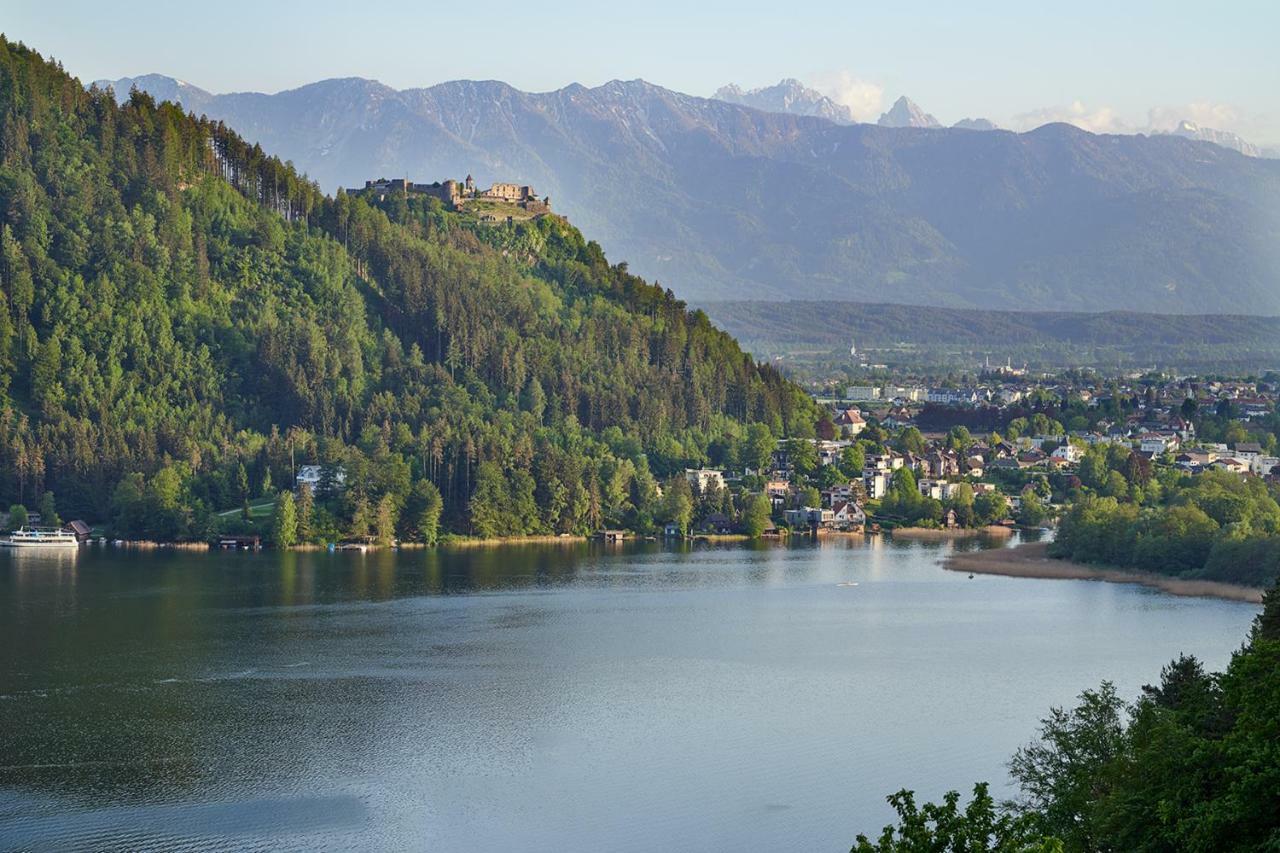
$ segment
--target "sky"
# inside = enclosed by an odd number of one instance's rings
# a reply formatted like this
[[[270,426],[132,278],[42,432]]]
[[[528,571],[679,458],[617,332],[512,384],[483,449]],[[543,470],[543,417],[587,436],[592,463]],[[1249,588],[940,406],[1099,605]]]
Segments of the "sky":
[[[859,120],[873,120],[903,93],[946,123],[981,115],[1018,131],[1061,119],[1101,133],[1169,129],[1181,118],[1240,134],[1256,144],[1280,145],[1280,3],[1275,0],[1210,3],[1076,0],[1070,3],[1006,2],[858,2],[851,0],[780,3],[654,0],[643,3],[557,2],[350,0],[223,0],[216,4],[150,0],[56,0],[0,0],[0,31],[56,59],[84,81],[160,72],[212,91],[276,91],[331,77],[366,76],[398,88],[425,86],[452,79],[500,79],[524,90],[545,91],[576,82],[591,86],[613,79],[639,78],[690,94],[707,96],[729,81],[751,88],[794,76],[850,106]]]

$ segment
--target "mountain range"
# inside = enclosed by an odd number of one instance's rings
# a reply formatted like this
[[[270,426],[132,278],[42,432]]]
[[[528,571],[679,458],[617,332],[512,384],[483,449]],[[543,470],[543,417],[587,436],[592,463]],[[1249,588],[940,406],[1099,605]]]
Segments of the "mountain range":
[[[839,103],[793,78],[787,78],[772,86],[744,90],[735,84],[728,84],[715,92],[713,99],[770,112],[819,117],[841,124],[851,124],[856,121],[849,107]]]
[[[248,93],[218,95],[155,75],[113,83],[119,98],[133,85],[218,120],[289,160],[328,190],[385,175],[430,180],[473,174],[479,181],[518,180],[552,196],[553,205],[636,270],[691,300],[803,298],[1009,309],[1280,313],[1280,163],[1248,157],[1215,144],[1168,135],[1138,136],[1096,135],[1060,123],[1025,133],[839,124],[824,118],[765,111],[719,100],[690,96],[638,80],[530,94],[496,81],[456,81],[403,92],[360,77],[328,80],[271,95]],[[887,113],[914,113],[905,99]]]

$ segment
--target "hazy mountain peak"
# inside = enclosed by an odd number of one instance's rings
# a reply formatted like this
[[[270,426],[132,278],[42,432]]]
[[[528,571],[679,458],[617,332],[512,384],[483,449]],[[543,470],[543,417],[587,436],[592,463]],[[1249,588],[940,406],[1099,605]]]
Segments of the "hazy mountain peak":
[[[129,99],[130,91],[134,88],[147,93],[158,100],[178,103],[188,110],[198,111],[214,97],[211,93],[183,81],[164,75],[152,73],[133,77],[124,77],[113,80],[105,79],[94,81],[93,85],[101,89],[111,88],[118,102],[123,103]]]
[[[832,100],[794,78],[785,78],[777,84],[745,91],[735,83],[726,84],[714,93],[713,99],[768,112],[820,117],[842,124],[854,124],[854,118],[849,108]]]
[[[1202,127],[1192,120],[1182,119],[1174,130],[1169,133],[1173,135],[1194,140],[1210,142],[1251,157],[1257,157],[1264,156],[1262,151],[1256,146],[1248,142],[1235,133]]]
[[[991,131],[999,129],[997,125],[989,119],[983,118],[964,118],[954,124],[953,127],[959,129],[982,131]]]
[[[907,127],[920,128],[938,128],[942,126],[935,117],[925,112],[907,96],[903,95],[894,104],[890,110],[881,115],[877,123],[881,126],[899,128]]]

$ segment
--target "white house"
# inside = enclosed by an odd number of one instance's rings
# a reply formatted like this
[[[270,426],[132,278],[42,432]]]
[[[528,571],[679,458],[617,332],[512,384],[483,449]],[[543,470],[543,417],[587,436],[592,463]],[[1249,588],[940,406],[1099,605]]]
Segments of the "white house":
[[[1234,445],[1231,455],[1240,460],[1252,463],[1256,459],[1263,455],[1263,450],[1260,444],[1256,442],[1239,442]]]
[[[831,527],[834,523],[834,514],[833,509],[817,507],[805,507],[800,509],[791,509],[786,511],[785,516],[787,523],[793,527]]]
[[[923,478],[918,481],[918,487],[920,494],[924,497],[931,498],[937,500],[943,500],[946,490],[946,483],[936,480]]]
[[[869,499],[878,500],[884,497],[888,489],[891,482],[891,475],[883,471],[872,471],[864,474],[864,488]]]
[[[1082,454],[1080,448],[1068,442],[1057,447],[1051,455],[1053,458],[1063,460],[1071,464],[1075,464],[1080,461]]]
[[[724,488],[725,484],[722,470],[702,468],[700,469],[685,469],[685,475],[690,485],[699,493],[704,493],[710,490],[713,486],[717,489]]]
[[[1273,468],[1280,464],[1280,457],[1259,455],[1250,461],[1251,470],[1258,476],[1265,476],[1271,473]]]
[[[848,501],[839,501],[832,505],[832,519],[836,527],[843,529],[863,526],[866,520],[864,511],[856,502]]]
[[[1216,460],[1209,465],[1213,468],[1223,470],[1238,474],[1245,474],[1250,472],[1250,463],[1246,461],[1229,457],[1224,457]]]
[[[314,493],[318,491],[319,487],[325,476],[325,466],[319,465],[304,465],[299,467],[295,477],[296,488],[300,488],[305,485]],[[334,486],[340,487],[345,484],[345,473],[341,467],[332,467],[331,472],[331,481]]]
[[[1139,450],[1145,453],[1150,453],[1158,455],[1177,448],[1180,443],[1176,434],[1148,432],[1138,435]]]

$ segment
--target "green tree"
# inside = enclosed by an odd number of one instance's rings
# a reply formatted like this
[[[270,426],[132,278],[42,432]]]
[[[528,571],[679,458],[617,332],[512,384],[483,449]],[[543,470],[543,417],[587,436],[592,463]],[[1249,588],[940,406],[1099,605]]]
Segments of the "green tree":
[[[1063,845],[1058,839],[1046,837],[1036,830],[1033,820],[1001,812],[990,795],[987,782],[974,785],[973,797],[963,811],[959,807],[960,795],[955,791],[948,792],[940,804],[930,803],[917,807],[913,791],[902,790],[886,798],[898,814],[898,824],[886,826],[877,840],[873,841],[864,835],[858,836],[850,853],[951,853],[1062,853]]]
[[[427,482],[428,489],[424,506],[419,516],[418,525],[420,535],[425,543],[433,545],[437,542],[439,535],[439,523],[443,508],[443,502],[439,490],[431,483]]]
[[[994,492],[985,492],[974,497],[973,505],[974,517],[974,524],[980,526],[998,523],[1006,518],[1008,507],[1008,501],[1004,495]]]
[[[388,493],[380,499],[377,506],[375,519],[376,543],[384,547],[389,546],[394,543],[397,517],[397,511],[394,498]]]
[[[16,529],[26,526],[28,523],[28,513],[26,507],[21,504],[12,504],[9,509],[9,528]]]
[[[1123,474],[1115,470],[1110,470],[1108,474],[1102,489],[1103,494],[1107,496],[1122,499],[1127,497],[1129,493],[1129,485],[1128,481]]]
[[[41,517],[41,524],[50,527],[61,527],[62,521],[56,509],[55,498],[52,491],[45,491],[41,497],[38,506],[38,511]]]
[[[473,534],[482,538],[492,538],[504,535],[510,530],[510,521],[507,508],[507,483],[500,466],[494,462],[484,462],[478,467],[476,488],[470,500],[470,520]]]
[[[947,436],[947,447],[961,454],[965,453],[974,442],[970,432],[964,425],[952,427]]]
[[[858,442],[845,448],[841,452],[840,469],[845,476],[851,478],[861,478],[865,464],[865,450],[862,444]]]
[[[146,493],[146,535],[158,541],[174,541],[184,538],[188,535],[192,509],[184,493],[183,472],[175,465],[166,465],[155,473],[147,482]]]
[[[292,547],[298,540],[298,512],[294,497],[290,491],[284,490],[277,495],[274,503],[271,527],[271,540],[277,547],[286,548]]]
[[[299,488],[296,504],[296,512],[297,520],[296,529],[297,541],[304,543],[312,542],[313,530],[314,499],[310,485],[304,483]]]
[[[1047,511],[1036,491],[1027,491],[1022,494],[1020,506],[1016,520],[1021,527],[1035,527],[1043,524],[1048,515]]]
[[[897,441],[898,448],[903,452],[911,453],[917,455],[922,455],[926,449],[926,443],[921,432],[915,427],[906,427],[899,434]]]
[[[236,481],[237,495],[242,502],[247,502],[250,496],[249,479],[247,470],[242,461],[237,464]]]
[[[372,510],[368,498],[362,494],[357,496],[354,502],[349,529],[349,535],[354,538],[361,539],[367,536],[373,523]]]
[[[771,464],[773,453],[777,445],[774,435],[767,425],[762,423],[753,423],[748,426],[747,435],[742,453],[742,462],[746,467],[759,472],[767,471]]]
[[[1053,708],[1042,722],[1038,739],[1017,750],[1009,765],[1010,773],[1020,786],[1021,795],[1015,802],[1016,809],[1041,833],[1062,839],[1068,850],[1098,850],[1100,840],[1094,808],[1101,793],[1108,765],[1122,753],[1124,732],[1124,703],[1117,695],[1113,684],[1105,681],[1098,691],[1086,690],[1080,694],[1080,704],[1071,709]]]
[[[682,535],[687,535],[693,516],[694,504],[690,487],[686,479],[681,476],[675,476],[665,484],[660,513],[660,520],[676,524]]]
[[[807,439],[793,438],[787,444],[787,452],[790,463],[795,474],[801,477],[808,477],[815,472],[819,464],[819,460],[816,443]]]
[[[746,534],[753,538],[759,538],[768,529],[771,513],[771,505],[769,499],[759,494],[752,494],[747,497],[743,509],[743,524]]]

